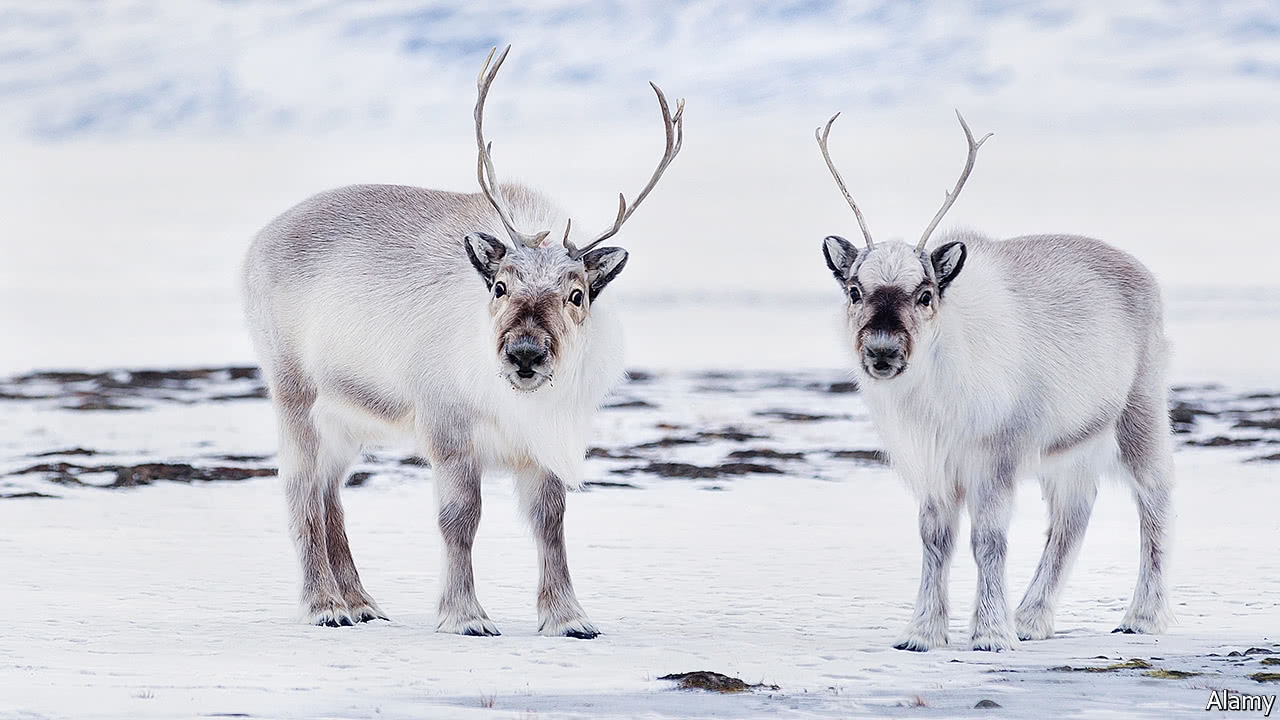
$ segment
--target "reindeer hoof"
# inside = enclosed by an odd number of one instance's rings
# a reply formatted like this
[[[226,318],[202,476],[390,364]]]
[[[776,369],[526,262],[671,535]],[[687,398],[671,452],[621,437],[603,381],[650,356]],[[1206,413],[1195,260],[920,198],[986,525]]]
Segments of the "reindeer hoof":
[[[351,626],[355,624],[352,614],[342,601],[336,598],[321,598],[305,603],[303,607],[303,615],[305,622],[312,625],[327,627],[338,627]]]
[[[1012,634],[1000,629],[988,629],[990,630],[976,632],[972,638],[970,648],[975,651],[1000,652],[1012,650],[1017,647],[1017,642]]]
[[[501,635],[496,626],[487,616],[460,619],[441,619],[437,627],[437,632],[448,633],[473,637],[488,637]]]
[[[600,631],[586,617],[557,622],[544,622],[538,633],[545,636],[560,637],[567,637],[586,640],[593,639],[600,635]]]
[[[913,620],[908,626],[893,647],[896,649],[914,652],[926,652],[930,649],[948,645],[948,637],[946,619],[936,619]]]

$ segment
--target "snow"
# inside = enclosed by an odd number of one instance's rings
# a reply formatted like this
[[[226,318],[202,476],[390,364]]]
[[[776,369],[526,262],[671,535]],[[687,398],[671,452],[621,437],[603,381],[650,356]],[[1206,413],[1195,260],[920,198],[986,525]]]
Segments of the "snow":
[[[1274,521],[1241,512],[1233,498],[1248,491],[1255,507],[1275,507],[1280,490],[1260,468],[1207,484],[1182,483],[1173,577],[1179,625],[1159,638],[1109,635],[1122,613],[1136,569],[1136,527],[1128,497],[1105,491],[1058,618],[1059,637],[997,656],[950,649],[917,655],[891,650],[893,638],[909,617],[917,555],[911,502],[886,471],[861,471],[838,483],[801,478],[740,480],[721,493],[675,483],[639,491],[595,491],[572,496],[569,517],[570,554],[581,601],[606,633],[591,643],[535,635],[535,555],[504,484],[488,486],[475,560],[479,595],[505,635],[490,640],[434,633],[437,536],[433,530],[429,482],[347,491],[350,532],[363,577],[394,622],[339,629],[293,625],[294,568],[278,489],[271,480],[193,488],[168,486],[66,501],[0,503],[10,581],[2,600],[28,618],[0,629],[9,667],[0,674],[0,714],[137,718],[242,713],[257,717],[437,717],[475,715],[489,702],[506,716],[742,716],[765,712],[830,717],[880,714],[920,695],[936,717],[962,714],[982,698],[994,699],[1016,718],[1052,706],[1055,713],[1155,717],[1202,712],[1210,688],[1261,689],[1241,675],[1257,671],[1204,656],[1261,645],[1274,649],[1280,569],[1274,553],[1258,553],[1260,536],[1275,535]],[[775,694],[717,698],[675,693],[657,675],[703,668],[782,686]],[[1134,673],[1096,678],[1045,670],[1059,665],[1103,665],[1097,655],[1117,659],[1161,657],[1160,667],[1212,673],[1189,681],[1151,680]],[[1028,487],[1012,534],[1010,575],[1014,588],[1029,581],[1041,532],[1035,490]],[[955,565],[952,637],[961,638],[974,576],[963,553]],[[1184,458],[1179,468],[1186,477],[1197,468]]]
[[[0,627],[0,718],[339,717],[975,717],[978,700],[996,700],[1008,717],[1201,717],[1212,689],[1275,694],[1246,676],[1267,668],[1250,648],[1280,652],[1280,520],[1276,430],[1239,421],[1276,422],[1280,336],[1278,205],[1280,17],[1274,4],[989,2],[949,3],[637,3],[174,3],[113,1],[0,7],[0,603],[15,617]],[[279,486],[273,478],[115,488],[116,468],[156,462],[261,473],[274,466],[274,423],[256,380],[226,371],[143,386],[125,368],[215,368],[253,363],[237,300],[237,266],[255,230],[308,194],[351,182],[392,182],[468,191],[475,185],[470,121],[475,71],[491,43],[516,45],[492,97],[489,131],[503,178],[528,180],[573,210],[575,223],[607,225],[617,190],[635,193],[661,150],[649,79],[688,101],[685,150],[618,240],[632,252],[626,274],[610,287],[627,322],[629,366],[644,370],[598,418],[586,491],[569,497],[568,548],[580,601],[605,634],[591,642],[535,636],[535,552],[503,477],[487,482],[475,563],[479,595],[503,636],[467,639],[433,633],[439,557],[429,469],[406,463],[403,448],[375,448],[354,468],[369,480],[344,492],[351,542],[366,585],[394,621],[334,630],[293,623],[296,576]],[[952,568],[952,647],[920,655],[890,649],[910,613],[920,558],[912,499],[872,453],[878,444],[860,397],[846,389],[848,359],[838,332],[841,299],[818,253],[823,235],[858,233],[812,142],[812,128],[843,109],[830,145],[877,238],[914,237],[936,210],[963,157],[953,106],[991,139],[948,221],[999,236],[1070,231],[1097,236],[1143,259],[1163,282],[1176,402],[1201,411],[1178,439],[1171,591],[1178,623],[1162,637],[1115,636],[1138,565],[1136,512],[1121,488],[1105,486],[1057,617],[1057,637],[994,656],[962,649],[975,573],[963,542]],[[1027,585],[1042,542],[1043,502],[1026,483],[1011,534],[1010,601]],[[659,675],[706,669],[780,687],[732,696],[677,691]],[[1158,680],[1133,669],[1090,674],[1053,668],[1101,667],[1133,658],[1200,676]],[[112,371],[109,393],[101,379],[14,378],[53,368]],[[89,468],[71,479],[30,467],[61,463]],[[100,401],[134,410],[76,410]]]
[[[919,559],[914,503],[889,469],[844,455],[877,446],[866,410],[841,371],[642,374],[619,391],[616,407],[602,412],[594,443],[612,456],[589,460],[588,479],[625,484],[571,495],[567,524],[571,565],[580,599],[605,634],[592,642],[535,635],[536,555],[504,478],[487,481],[475,561],[478,595],[504,635],[498,638],[462,638],[434,633],[439,550],[429,469],[402,464],[403,449],[379,448],[356,467],[373,477],[344,493],[351,541],[366,586],[394,620],[351,628],[317,628],[294,623],[295,571],[279,486],[272,478],[107,490],[12,472],[55,458],[86,465],[161,461],[269,467],[275,441],[265,399],[214,400],[258,387],[221,372],[190,382],[111,376],[136,410],[92,411],[65,409],[92,393],[92,381],[8,386],[48,399],[5,402],[0,417],[6,489],[36,491],[58,497],[0,500],[0,556],[7,561],[0,602],[31,620],[0,627],[0,717],[166,717],[241,713],[255,717],[577,717],[914,716],[917,696],[931,717],[968,716],[979,699],[995,700],[1013,716],[1061,715],[1170,717],[1201,713],[1211,690],[1267,691],[1245,675],[1263,670],[1259,656],[1226,657],[1253,647],[1280,653],[1280,558],[1272,550],[1279,528],[1274,463],[1246,461],[1268,447],[1271,431],[1231,431],[1222,412],[1273,414],[1266,399],[1212,390],[1179,390],[1179,399],[1220,415],[1180,437],[1170,584],[1177,624],[1162,637],[1113,635],[1134,583],[1138,555],[1136,512],[1123,489],[1106,484],[1057,616],[1057,637],[998,655],[963,650],[975,571],[962,542],[953,568],[952,648],[917,655],[890,648],[910,614]],[[1009,586],[1017,594],[1030,579],[1041,543],[1043,506],[1034,483],[1026,483],[1010,537]],[[712,696],[673,690],[659,675],[704,669],[780,687],[739,696]],[[666,478],[650,463],[671,461],[715,469],[745,450],[748,462],[782,471],[697,479]],[[1161,669],[1203,673],[1183,680],[1153,679],[1134,669],[1098,674],[1054,670],[1062,666],[1099,667],[1134,658]],[[1198,448],[1185,444],[1222,433],[1262,439],[1240,448]],[[74,446],[100,453],[87,459],[66,452]]]

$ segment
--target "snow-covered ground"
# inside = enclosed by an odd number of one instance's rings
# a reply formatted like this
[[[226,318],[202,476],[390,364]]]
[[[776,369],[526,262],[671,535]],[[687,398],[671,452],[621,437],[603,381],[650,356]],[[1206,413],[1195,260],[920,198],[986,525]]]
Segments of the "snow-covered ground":
[[[1009,717],[1201,717],[1212,689],[1274,694],[1277,686],[1249,679],[1280,653],[1280,284],[1280,204],[1280,11],[1273,2],[802,2],[297,2],[288,4],[142,1],[0,3],[0,603],[13,618],[0,626],[0,718],[158,717],[407,717],[975,716],[978,700],[995,700]],[[291,204],[334,185],[376,181],[473,190],[473,76],[489,45],[516,45],[493,94],[488,124],[502,175],[547,190],[587,225],[607,225],[617,190],[634,193],[658,156],[659,130],[647,79],[688,100],[685,150],[617,241],[633,253],[627,271],[611,288],[626,321],[633,378],[598,419],[586,491],[569,498],[570,561],[581,601],[605,634],[590,643],[534,635],[535,553],[502,477],[488,482],[476,557],[478,592],[503,636],[467,639],[433,633],[438,558],[430,472],[394,447],[372,450],[345,494],[353,548],[367,585],[394,622],[331,630],[293,624],[295,570],[274,463],[271,411],[251,370],[158,371],[251,365],[237,301],[237,266],[253,232]],[[830,144],[877,238],[914,237],[933,213],[963,160],[951,107],[994,136],[948,221],[1005,236],[1042,232],[1088,233],[1136,254],[1165,287],[1178,437],[1175,535],[1170,573],[1177,624],[1161,637],[1112,636],[1135,580],[1136,512],[1120,488],[1105,487],[1058,616],[1058,637],[994,656],[952,648],[916,656],[889,648],[910,613],[920,556],[911,498],[882,464],[836,328],[841,299],[818,253],[823,235],[858,233],[813,144],[812,128],[843,109]],[[1043,503],[1028,483],[1011,536],[1010,592],[1027,584],[1041,544]],[[778,688],[727,696],[676,691],[662,674],[711,669]],[[953,568],[952,639],[962,645],[975,572],[963,545]],[[1086,672],[1138,658],[1151,666]]]
[[[1188,386],[1175,392],[1178,426],[1176,525],[1170,574],[1176,626],[1159,637],[1113,635],[1135,580],[1137,557],[1136,511],[1121,488],[1106,485],[1058,615],[1057,637],[994,656],[962,649],[975,570],[961,546],[953,577],[952,648],[918,655],[890,649],[911,610],[919,558],[912,500],[873,452],[877,442],[859,397],[841,371],[636,374],[601,414],[585,492],[571,496],[568,526],[571,562],[581,601],[606,634],[591,642],[535,635],[535,555],[505,479],[488,482],[475,560],[479,595],[504,635],[469,639],[433,633],[439,555],[429,471],[394,448],[377,449],[357,466],[359,485],[345,490],[350,535],[367,586],[394,620],[353,628],[316,628],[293,623],[295,571],[279,487],[273,478],[235,479],[273,466],[273,422],[257,381],[245,370],[204,372],[43,375],[5,382],[0,412],[2,495],[48,494],[0,500],[1,603],[24,620],[0,627],[0,717],[182,717],[240,713],[252,717],[447,717],[492,713],[512,717],[966,716],[980,699],[997,701],[1012,717],[1200,717],[1211,691],[1275,692],[1250,678],[1280,653],[1280,526],[1277,522],[1280,395]],[[1028,582],[1040,549],[1043,511],[1036,486],[1024,485],[1011,537],[1010,578],[1016,593]],[[726,697],[676,690],[662,674],[708,669],[779,688]],[[178,483],[187,464],[207,471],[212,482]],[[1151,666],[1098,673],[1082,672],[1135,659]],[[1198,674],[1170,679],[1147,676],[1160,669]]]

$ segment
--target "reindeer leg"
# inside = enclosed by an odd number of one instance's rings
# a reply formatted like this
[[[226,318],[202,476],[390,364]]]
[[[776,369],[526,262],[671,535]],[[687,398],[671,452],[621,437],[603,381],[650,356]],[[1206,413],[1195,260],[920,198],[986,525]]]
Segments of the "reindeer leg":
[[[330,477],[324,495],[324,513],[326,529],[326,546],[330,566],[337,584],[338,591],[345,604],[350,617],[357,622],[365,622],[376,619],[389,620],[363,587],[351,553],[345,528],[344,515],[340,494],[342,483],[346,476],[344,472]]]
[[[1126,616],[1115,632],[1132,633],[1162,633],[1171,619],[1163,573],[1165,547],[1168,539],[1173,471],[1166,404],[1162,381],[1153,383],[1152,389],[1131,398],[1118,423],[1118,440],[1121,460],[1133,483],[1133,492],[1139,511],[1141,552],[1137,585]]]
[[[566,503],[566,489],[561,479],[552,473],[542,470],[517,477],[517,488],[522,508],[528,518],[537,543],[540,566],[540,576],[537,603],[540,634],[551,636],[566,636],[581,639],[594,639],[599,633],[577,600],[570,577],[564,540],[563,521]]]
[[[481,474],[478,460],[471,451],[469,442],[461,440],[456,427],[444,429],[434,435],[430,453],[437,498],[439,527],[444,551],[444,579],[439,600],[437,631],[472,636],[495,636],[500,634],[478,601],[475,592],[472,558],[472,549],[481,514]]]
[[[326,488],[343,477],[351,460],[359,451],[359,447],[344,439],[344,433],[322,433],[312,416],[316,398],[314,386],[298,373],[279,370],[270,380],[280,431],[279,473],[286,487],[291,531],[297,551],[302,575],[300,598],[301,613],[308,623],[335,627],[354,623],[331,565],[328,543],[331,527],[342,528],[342,516],[328,517],[326,511]]]
[[[954,541],[954,534],[959,512],[958,498],[931,497],[921,502],[919,514],[920,533],[923,545],[923,557],[919,591],[912,620],[894,646],[899,650],[924,651],[947,644],[949,615],[947,584]]]
[[[1013,464],[1006,461],[998,461],[989,477],[975,478],[968,491],[968,505],[971,522],[971,546],[978,573],[978,584],[971,626],[971,645],[973,650],[1000,651],[1017,647],[1010,618],[1005,588],[1007,533],[1011,519],[1014,494]]]
[[[1042,489],[1048,504],[1049,523],[1044,550],[1035,574],[1015,614],[1015,626],[1019,640],[1042,640],[1054,635],[1054,612],[1063,582],[1072,564],[1089,521],[1097,490],[1097,477],[1089,463],[1081,460],[1055,474],[1041,478]]]

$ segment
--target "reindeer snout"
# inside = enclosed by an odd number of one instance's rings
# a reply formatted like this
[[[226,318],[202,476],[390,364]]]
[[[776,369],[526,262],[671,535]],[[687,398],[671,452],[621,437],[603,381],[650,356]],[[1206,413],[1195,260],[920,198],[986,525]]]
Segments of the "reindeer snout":
[[[536,367],[544,362],[547,356],[547,349],[532,337],[522,336],[507,346],[506,355],[508,361],[517,368],[517,375],[526,379],[534,376]]]
[[[906,358],[902,345],[890,339],[884,338],[872,338],[863,344],[863,365],[868,374],[881,379],[893,377],[902,372],[906,365]]]

